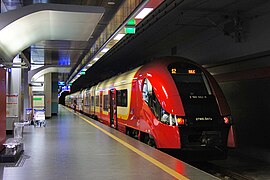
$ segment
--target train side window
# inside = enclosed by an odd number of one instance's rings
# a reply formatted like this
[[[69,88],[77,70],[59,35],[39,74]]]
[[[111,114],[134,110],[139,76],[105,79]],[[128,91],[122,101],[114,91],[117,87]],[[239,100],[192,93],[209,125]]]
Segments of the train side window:
[[[127,107],[127,89],[123,90],[121,90],[122,101],[122,105],[123,107]]]
[[[109,105],[109,99],[108,95],[104,95],[103,100],[103,106],[104,104],[103,109],[104,111],[108,111]]]
[[[116,103],[117,101],[117,106],[121,106],[121,91],[119,90],[117,90],[116,99],[117,99]]]
[[[99,96],[96,96],[95,99],[95,104],[96,102],[95,106],[99,107]]]
[[[91,106],[94,106],[94,96],[91,96]]]
[[[127,107],[127,89],[123,89],[125,90],[117,90],[117,106],[126,107]]]
[[[88,106],[89,106],[89,94],[90,93],[86,92],[85,100],[85,104],[83,105]]]
[[[101,108],[102,106],[102,95],[100,95],[99,101],[100,99],[99,104]]]

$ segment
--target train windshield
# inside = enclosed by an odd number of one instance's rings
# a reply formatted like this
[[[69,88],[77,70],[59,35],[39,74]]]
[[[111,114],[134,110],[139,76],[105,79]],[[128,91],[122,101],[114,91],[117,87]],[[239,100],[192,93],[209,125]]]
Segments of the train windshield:
[[[211,95],[211,91],[207,81],[202,71],[197,67],[193,65],[184,63],[176,63],[175,64],[171,64],[168,68],[175,82],[179,92],[182,97],[191,96],[206,96]]]

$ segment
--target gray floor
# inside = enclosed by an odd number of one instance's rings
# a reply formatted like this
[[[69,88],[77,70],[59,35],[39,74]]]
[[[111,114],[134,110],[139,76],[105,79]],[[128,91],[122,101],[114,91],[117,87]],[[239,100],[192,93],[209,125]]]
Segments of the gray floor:
[[[174,177],[130,149],[126,147],[83,120],[77,115],[67,110],[59,105],[59,115],[47,120],[47,127],[39,127],[28,126],[24,128],[24,146],[25,152],[22,161],[15,166],[19,167],[7,167],[11,164],[0,164],[0,179],[21,180],[58,180],[109,179],[175,179]],[[166,165],[187,176],[191,179],[206,179],[213,178],[173,158],[160,152],[126,136],[123,134],[95,121],[91,121],[116,136],[131,144],[133,146],[148,154]]]

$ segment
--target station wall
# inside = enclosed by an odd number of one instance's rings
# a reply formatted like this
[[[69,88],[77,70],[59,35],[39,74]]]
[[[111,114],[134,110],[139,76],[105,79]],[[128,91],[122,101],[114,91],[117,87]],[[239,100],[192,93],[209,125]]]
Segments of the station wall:
[[[269,94],[270,90],[270,78],[265,78],[261,79],[256,79],[219,83],[228,101],[230,107],[232,111],[233,119],[235,123],[238,142],[239,147],[247,147],[266,148],[270,148],[270,133],[269,129],[270,125],[269,117],[270,103],[269,104],[270,98]]]
[[[6,140],[6,70],[4,68],[0,68],[0,100],[1,104],[0,113],[0,152],[4,147],[2,145]]]

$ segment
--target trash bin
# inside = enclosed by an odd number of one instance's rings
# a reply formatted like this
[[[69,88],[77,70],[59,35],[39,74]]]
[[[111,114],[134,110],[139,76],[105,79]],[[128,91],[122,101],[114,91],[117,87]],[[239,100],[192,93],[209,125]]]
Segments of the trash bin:
[[[23,131],[24,123],[16,122],[14,124],[14,139],[22,139],[23,137]]]

